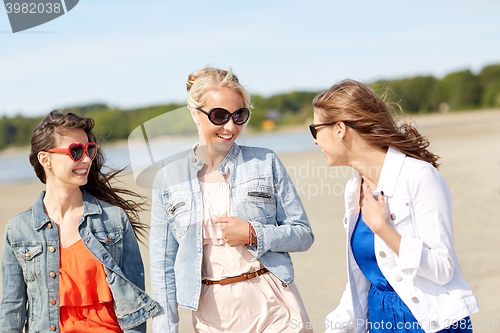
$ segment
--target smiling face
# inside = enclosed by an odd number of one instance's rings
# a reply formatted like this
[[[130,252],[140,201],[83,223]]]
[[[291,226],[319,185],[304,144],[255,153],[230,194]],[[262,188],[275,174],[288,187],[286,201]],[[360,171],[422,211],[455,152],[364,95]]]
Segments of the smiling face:
[[[232,144],[238,136],[245,125],[236,125],[231,117],[226,124],[220,125],[215,125],[209,120],[207,115],[197,110],[197,122],[200,127],[200,145],[210,144],[212,151],[222,153],[227,153],[230,149]],[[201,108],[207,112],[213,108],[223,108],[233,113],[239,109],[244,107],[244,103],[241,94],[226,87],[216,90],[210,90],[204,95],[205,102]]]
[[[42,152],[39,157],[40,162],[44,167],[46,176],[47,184],[52,184],[56,186],[75,187],[86,185],[90,168],[92,164],[92,161],[86,153],[78,162],[74,162],[66,153],[52,153]],[[86,145],[88,142],[87,134],[82,130],[71,130],[62,135],[57,136],[55,148],[67,148],[73,143],[79,143]]]

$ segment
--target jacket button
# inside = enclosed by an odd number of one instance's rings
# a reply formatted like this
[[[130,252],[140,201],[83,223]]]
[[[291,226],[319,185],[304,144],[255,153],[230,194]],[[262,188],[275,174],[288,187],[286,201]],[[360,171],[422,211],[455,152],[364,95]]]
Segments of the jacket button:
[[[30,257],[31,255],[31,253],[29,251],[25,253],[26,258],[27,257]]]
[[[52,228],[52,224],[50,223],[48,223],[47,226],[47,228],[51,229]]]
[[[110,242],[111,242],[111,238],[109,237],[107,237],[107,241]]]
[[[393,213],[391,213],[390,217],[393,221],[394,220],[396,219],[396,215]]]
[[[347,225],[348,222],[348,218],[346,217],[344,217],[343,223]]]
[[[438,326],[438,322],[434,320],[432,321],[431,322],[431,327],[433,328],[437,328]]]
[[[203,164],[200,162],[196,165],[201,166]]]
[[[53,278],[56,276],[55,271],[54,273],[53,271],[49,273],[49,276]]]
[[[52,299],[50,302],[50,304],[55,305],[56,304],[56,300]]]
[[[196,162],[196,158],[193,158],[192,161],[192,163],[195,163]]]
[[[386,253],[384,251],[380,251],[379,253],[380,257],[385,258],[386,257]]]
[[[406,206],[409,206],[409,203],[406,203]]]
[[[400,275],[396,275],[395,277],[395,281],[398,282],[402,281],[402,277]]]
[[[55,248],[51,246],[49,249],[49,251],[53,253],[54,251],[55,253]]]
[[[419,303],[419,299],[416,297],[412,297],[412,301],[415,303]]]
[[[53,325],[51,325],[50,328],[52,331],[55,331],[56,329],[57,328]]]

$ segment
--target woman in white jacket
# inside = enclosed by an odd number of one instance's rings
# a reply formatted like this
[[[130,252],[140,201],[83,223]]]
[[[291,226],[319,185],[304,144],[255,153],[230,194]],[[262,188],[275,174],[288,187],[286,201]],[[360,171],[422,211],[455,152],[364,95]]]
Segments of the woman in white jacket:
[[[323,149],[329,166],[350,166],[357,170],[356,174],[347,184],[345,192],[345,212],[344,223],[347,233],[347,250],[348,282],[339,306],[329,314],[325,322],[327,332],[472,332],[472,324],[469,316],[479,311],[477,302],[459,267],[454,247],[450,192],[443,178],[436,168],[439,157],[427,150],[429,143],[413,126],[406,124],[397,126],[386,104],[371,90],[359,82],[346,80],[319,94],[314,101],[314,124],[309,125],[315,143]]]

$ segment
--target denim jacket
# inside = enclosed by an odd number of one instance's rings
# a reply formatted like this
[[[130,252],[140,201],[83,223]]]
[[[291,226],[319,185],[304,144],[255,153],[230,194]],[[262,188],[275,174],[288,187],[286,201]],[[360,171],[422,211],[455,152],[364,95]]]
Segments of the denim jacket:
[[[160,170],[156,177],[153,193],[150,245],[152,296],[160,304],[161,312],[153,317],[153,332],[177,332],[179,319],[177,305],[193,310],[197,310],[201,289],[201,279],[203,251],[202,238],[202,222],[203,218],[202,195],[197,175],[204,165],[192,150],[188,155],[173,162]],[[232,216],[240,218],[251,223],[256,232],[258,244],[247,248],[256,260],[282,281],[285,286],[293,282],[294,276],[291,258],[288,252],[295,251],[304,251],[310,248],[314,239],[306,214],[298,194],[289,176],[281,162],[273,151],[267,149],[241,146],[234,144],[219,167],[218,172],[223,175],[230,173],[229,184]]]
[[[7,225],[3,244],[2,267],[2,275],[1,332],[21,332],[25,326],[25,332],[59,332],[59,245],[58,228],[46,215],[43,204],[45,190],[30,209],[12,218]],[[144,292],[145,285],[143,264],[137,241],[126,213],[121,209],[106,202],[97,199],[83,189],[84,213],[78,228],[81,238],[88,249],[103,265],[114,302],[114,308],[120,327],[126,332],[146,332],[146,320],[159,311],[157,304]]]

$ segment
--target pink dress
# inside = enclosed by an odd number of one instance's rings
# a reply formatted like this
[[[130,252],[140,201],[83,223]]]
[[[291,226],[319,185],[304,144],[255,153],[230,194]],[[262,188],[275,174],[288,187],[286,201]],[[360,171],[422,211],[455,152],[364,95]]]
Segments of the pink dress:
[[[246,332],[313,332],[310,330],[300,330],[299,327],[305,327],[309,321],[308,317],[296,285],[292,283],[287,287],[283,287],[279,279],[269,272],[253,279],[224,285],[202,285],[200,300],[198,311],[193,311],[193,324],[196,332],[231,332],[235,333]],[[203,196],[203,262],[202,279],[218,280],[228,277],[236,276],[246,272],[258,270],[262,267],[258,261],[252,261],[253,257],[244,245],[231,247],[225,242],[218,224],[211,221],[213,217],[230,216],[230,194],[228,185],[224,183],[200,183]]]

